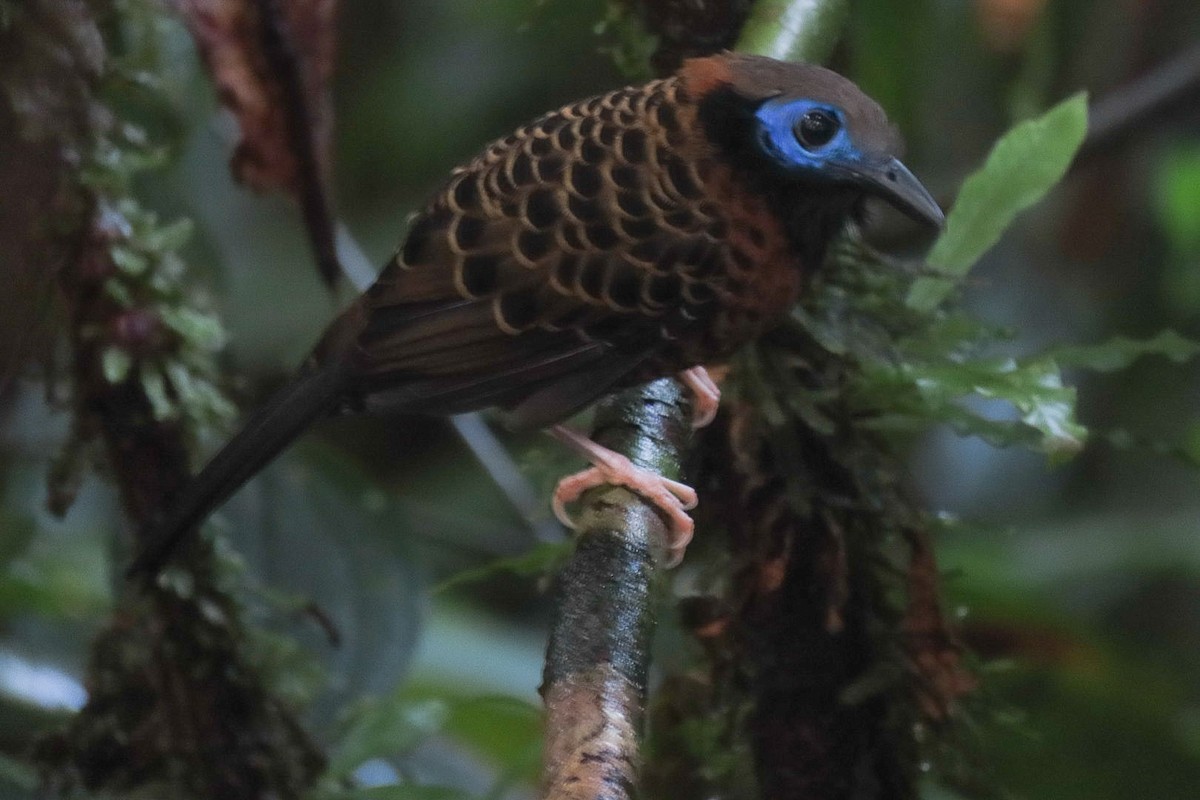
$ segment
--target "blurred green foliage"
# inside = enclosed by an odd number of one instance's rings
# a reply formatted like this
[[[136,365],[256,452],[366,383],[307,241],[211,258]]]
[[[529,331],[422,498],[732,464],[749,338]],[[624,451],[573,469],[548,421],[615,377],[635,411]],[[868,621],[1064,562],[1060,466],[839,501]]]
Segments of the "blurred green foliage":
[[[801,319],[827,346],[873,353],[857,402],[878,412],[873,423],[912,438],[914,478],[949,521],[938,548],[968,641],[992,664],[974,721],[987,784],[1003,796],[1058,798],[1192,797],[1200,783],[1200,503],[1194,470],[1144,448],[1115,449],[1104,436],[1085,442],[1080,426],[1180,444],[1197,429],[1195,340],[1200,331],[1200,133],[1186,113],[1181,121],[1150,125],[1122,148],[1082,164],[1036,213],[1022,216],[959,288],[975,320],[949,312],[920,337],[872,345],[865,330],[826,323],[873,293],[822,295]],[[235,532],[229,570],[250,575],[256,621],[274,633],[259,645],[286,696],[310,704],[310,724],[336,756],[321,798],[444,798],[496,796],[533,781],[537,756],[536,688],[546,609],[536,578],[558,547],[542,546],[448,427],[407,420],[331,423],[316,434],[323,443],[295,449],[225,509],[211,527]],[[379,263],[402,235],[404,217],[454,163],[546,108],[621,83],[611,50],[635,62],[646,42],[603,2],[420,2],[344,5],[338,78],[337,192],[341,214]],[[868,0],[849,4],[848,32],[831,60],[881,100],[909,138],[912,168],[948,195],[1013,121],[1083,87],[1097,97],[1200,36],[1200,11],[1193,2],[1011,3],[1024,17],[995,17],[998,2],[895,4]],[[241,377],[230,389],[245,401],[281,379],[334,311],[311,268],[296,216],[285,202],[242,193],[226,175],[226,140],[209,89],[179,25],[156,16],[142,43],[163,55],[161,71],[139,73],[169,106],[141,120],[162,150],[121,177],[144,205],[121,212],[145,224],[118,262],[132,276],[172,251],[211,270],[189,276],[225,320],[231,336],[221,365]],[[45,512],[48,458],[67,435],[64,415],[47,409],[42,388],[32,381],[0,399],[0,674],[0,736],[0,793],[32,797],[33,776],[22,762],[30,737],[57,724],[72,702],[25,665],[80,676],[89,637],[111,608],[110,542],[122,525],[109,487],[90,477],[65,521]],[[219,344],[217,329],[190,304],[169,314],[172,328],[205,350]],[[980,445],[979,440],[1080,455],[1051,473],[1041,461]],[[1080,136],[1075,115],[1051,141],[1063,145],[1040,188],[1049,186]],[[968,267],[995,236],[979,236],[935,268]],[[888,248],[909,253],[921,246],[884,216]],[[469,568],[478,570],[430,603],[428,588]],[[517,454],[540,453],[536,439],[500,434]],[[986,218],[1006,223],[1010,211],[985,198]],[[937,420],[972,439],[922,433]],[[403,786],[348,788],[348,776]],[[483,568],[494,557],[512,558],[508,571]],[[115,379],[129,366],[116,354],[109,365]],[[960,796],[931,784],[928,798]],[[263,298],[289,299],[268,315]],[[10,24],[11,6],[0,2],[0,25]],[[143,171],[165,157],[168,172]],[[127,162],[97,154],[113,170]]]

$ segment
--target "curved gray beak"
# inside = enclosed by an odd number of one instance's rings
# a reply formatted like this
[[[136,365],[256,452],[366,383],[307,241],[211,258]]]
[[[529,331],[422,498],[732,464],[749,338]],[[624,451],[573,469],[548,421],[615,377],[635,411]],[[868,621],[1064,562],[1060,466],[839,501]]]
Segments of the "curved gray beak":
[[[945,223],[945,215],[933,197],[915,176],[896,157],[875,165],[856,165],[850,170],[856,182],[871,193],[880,197],[913,219],[939,229]]]

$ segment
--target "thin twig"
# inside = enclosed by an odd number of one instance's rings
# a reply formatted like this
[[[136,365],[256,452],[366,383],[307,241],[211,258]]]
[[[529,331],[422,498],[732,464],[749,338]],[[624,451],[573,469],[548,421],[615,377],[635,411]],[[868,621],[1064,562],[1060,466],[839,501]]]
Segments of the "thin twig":
[[[1129,136],[1144,130],[1148,122],[1156,121],[1169,111],[1183,106],[1186,99],[1200,94],[1200,43],[1183,51],[1139,78],[1101,98],[1093,104],[1090,113],[1088,135],[1081,149],[1081,159],[1122,142]]]

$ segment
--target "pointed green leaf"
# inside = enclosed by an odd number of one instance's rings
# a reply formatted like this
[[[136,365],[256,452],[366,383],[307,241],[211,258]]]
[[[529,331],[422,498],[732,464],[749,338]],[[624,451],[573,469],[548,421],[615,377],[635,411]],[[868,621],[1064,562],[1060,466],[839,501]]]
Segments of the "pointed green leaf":
[[[447,704],[433,699],[416,701],[398,694],[365,701],[353,715],[344,735],[330,756],[328,773],[335,776],[345,776],[360,765],[373,758],[391,756],[409,751],[428,737],[442,728],[448,715]]]
[[[945,274],[946,278],[923,278],[915,283],[907,299],[909,307],[927,312],[938,305],[982,255],[993,246],[1017,214],[1038,202],[1063,176],[1083,141],[1087,126],[1087,95],[1081,92],[1062,102],[1039,117],[1020,123],[997,142],[982,168],[968,177],[947,219],[946,228],[927,257],[928,265]]]
[[[464,570],[449,577],[435,587],[434,593],[442,593],[501,574],[506,573],[526,578],[536,578],[554,573],[563,563],[573,548],[573,542],[568,541],[539,544],[527,552],[516,556],[497,559],[479,567]]]
[[[1169,329],[1160,332],[1150,339],[1140,340],[1119,336],[1098,345],[1061,347],[1055,349],[1050,353],[1060,365],[1077,367],[1102,372],[1112,372],[1126,368],[1136,360],[1147,355],[1160,355],[1176,363],[1182,363],[1200,354],[1200,342],[1186,338]]]

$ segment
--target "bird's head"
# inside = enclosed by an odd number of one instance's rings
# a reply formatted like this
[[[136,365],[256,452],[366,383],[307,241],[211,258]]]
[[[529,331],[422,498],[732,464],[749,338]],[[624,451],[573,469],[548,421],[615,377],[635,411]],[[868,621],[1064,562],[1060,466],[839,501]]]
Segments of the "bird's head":
[[[686,87],[699,106],[700,117],[708,135],[729,159],[782,184],[804,183],[839,187],[841,196],[868,195],[878,196],[914,219],[940,228],[944,221],[943,211],[925,188],[899,159],[903,142],[881,108],[850,80],[820,66],[784,62],[762,57],[730,53],[687,61],[680,72]]]

